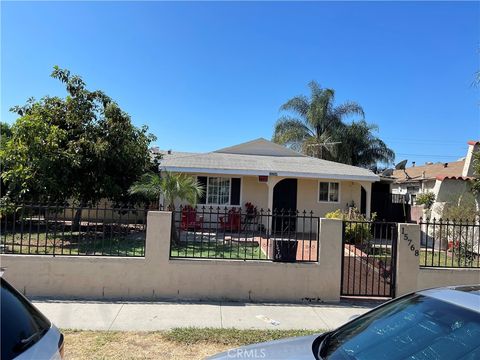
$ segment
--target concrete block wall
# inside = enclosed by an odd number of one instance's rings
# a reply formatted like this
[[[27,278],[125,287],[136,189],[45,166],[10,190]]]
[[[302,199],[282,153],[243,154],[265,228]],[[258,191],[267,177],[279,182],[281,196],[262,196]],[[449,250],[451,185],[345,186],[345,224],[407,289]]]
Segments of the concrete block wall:
[[[480,284],[480,269],[476,268],[421,268],[419,264],[420,262],[420,227],[416,224],[398,224],[397,256],[396,263],[397,268],[396,279],[396,296],[400,296],[413,291],[436,287],[458,285],[463,285]]]
[[[263,301],[286,302],[317,301],[338,302],[340,291],[341,243],[342,224],[339,220],[321,219],[321,234],[319,238],[320,261],[315,263],[282,263],[263,261],[219,260],[195,259],[169,259],[171,212],[150,211],[147,216],[146,258],[69,256],[13,255],[1,255],[2,266],[7,268],[4,277],[28,296],[42,296],[60,298],[104,299],[182,299]]]
[[[53,298],[104,299],[136,299],[153,300],[174,299],[291,302],[313,301],[318,302],[335,302],[340,300],[341,261],[342,255],[342,221],[320,218],[319,249],[319,261],[312,263],[282,263],[262,261],[188,259],[169,259],[171,220],[171,212],[150,211],[147,220],[146,254],[144,258],[86,256],[4,255],[0,256],[1,266],[6,268],[4,277],[28,296],[41,296]],[[420,230],[418,225],[408,224],[398,224],[396,296],[420,289],[448,285],[480,283],[480,269],[457,269],[419,268]]]

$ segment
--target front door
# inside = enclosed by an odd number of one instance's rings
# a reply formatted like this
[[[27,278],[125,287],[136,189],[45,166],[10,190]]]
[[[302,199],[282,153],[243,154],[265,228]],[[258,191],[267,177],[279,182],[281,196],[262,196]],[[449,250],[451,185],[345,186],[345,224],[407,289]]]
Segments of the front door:
[[[277,214],[274,217],[274,232],[286,232],[295,231],[296,227],[296,218],[295,216],[297,208],[297,179],[283,179],[275,185],[273,193],[273,214]]]
[[[361,201],[360,210],[361,214],[366,215],[366,201],[367,196],[366,191],[363,187],[362,185],[361,187]]]

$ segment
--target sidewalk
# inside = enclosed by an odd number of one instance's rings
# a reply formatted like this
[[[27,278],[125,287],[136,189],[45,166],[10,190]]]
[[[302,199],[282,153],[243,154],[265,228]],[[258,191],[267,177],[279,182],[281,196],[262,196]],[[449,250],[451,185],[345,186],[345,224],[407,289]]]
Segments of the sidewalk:
[[[146,331],[167,330],[176,327],[203,327],[249,329],[331,329],[339,326],[353,316],[362,314],[380,303],[374,303],[304,304],[272,304],[221,302],[134,302],[120,301],[116,302],[45,300],[32,301],[57,327],[65,329]]]

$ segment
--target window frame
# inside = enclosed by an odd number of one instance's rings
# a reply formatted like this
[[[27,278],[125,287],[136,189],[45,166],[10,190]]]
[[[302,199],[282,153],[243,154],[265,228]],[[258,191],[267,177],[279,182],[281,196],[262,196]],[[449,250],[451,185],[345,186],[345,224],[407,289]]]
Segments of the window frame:
[[[338,181],[328,181],[320,180],[318,181],[317,192],[317,203],[324,203],[337,204],[341,202],[341,183]],[[333,183],[338,184],[338,197],[337,201],[330,201],[331,185]],[[327,200],[320,200],[320,191],[321,183],[327,183],[328,187]]]
[[[215,176],[205,175],[196,175],[197,181],[199,176],[200,177],[206,177],[207,179],[205,193],[205,204],[197,203],[200,205],[207,206],[218,206],[241,207],[243,194],[243,178],[239,176],[225,176],[219,175]],[[209,194],[209,182],[210,178],[219,178],[228,179],[229,183],[228,202],[227,204],[210,203],[208,202]],[[232,179],[235,178],[239,178],[240,180],[240,200],[238,205],[233,205],[231,204],[232,190]]]

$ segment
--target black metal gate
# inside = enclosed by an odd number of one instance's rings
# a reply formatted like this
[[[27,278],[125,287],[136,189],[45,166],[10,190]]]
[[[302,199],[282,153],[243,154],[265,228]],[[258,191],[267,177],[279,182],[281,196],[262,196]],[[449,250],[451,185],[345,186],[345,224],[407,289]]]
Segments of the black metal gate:
[[[387,222],[359,221],[348,221],[343,221],[341,295],[346,296],[385,297],[395,297],[396,257],[396,246],[398,235],[398,228],[397,223]]]

